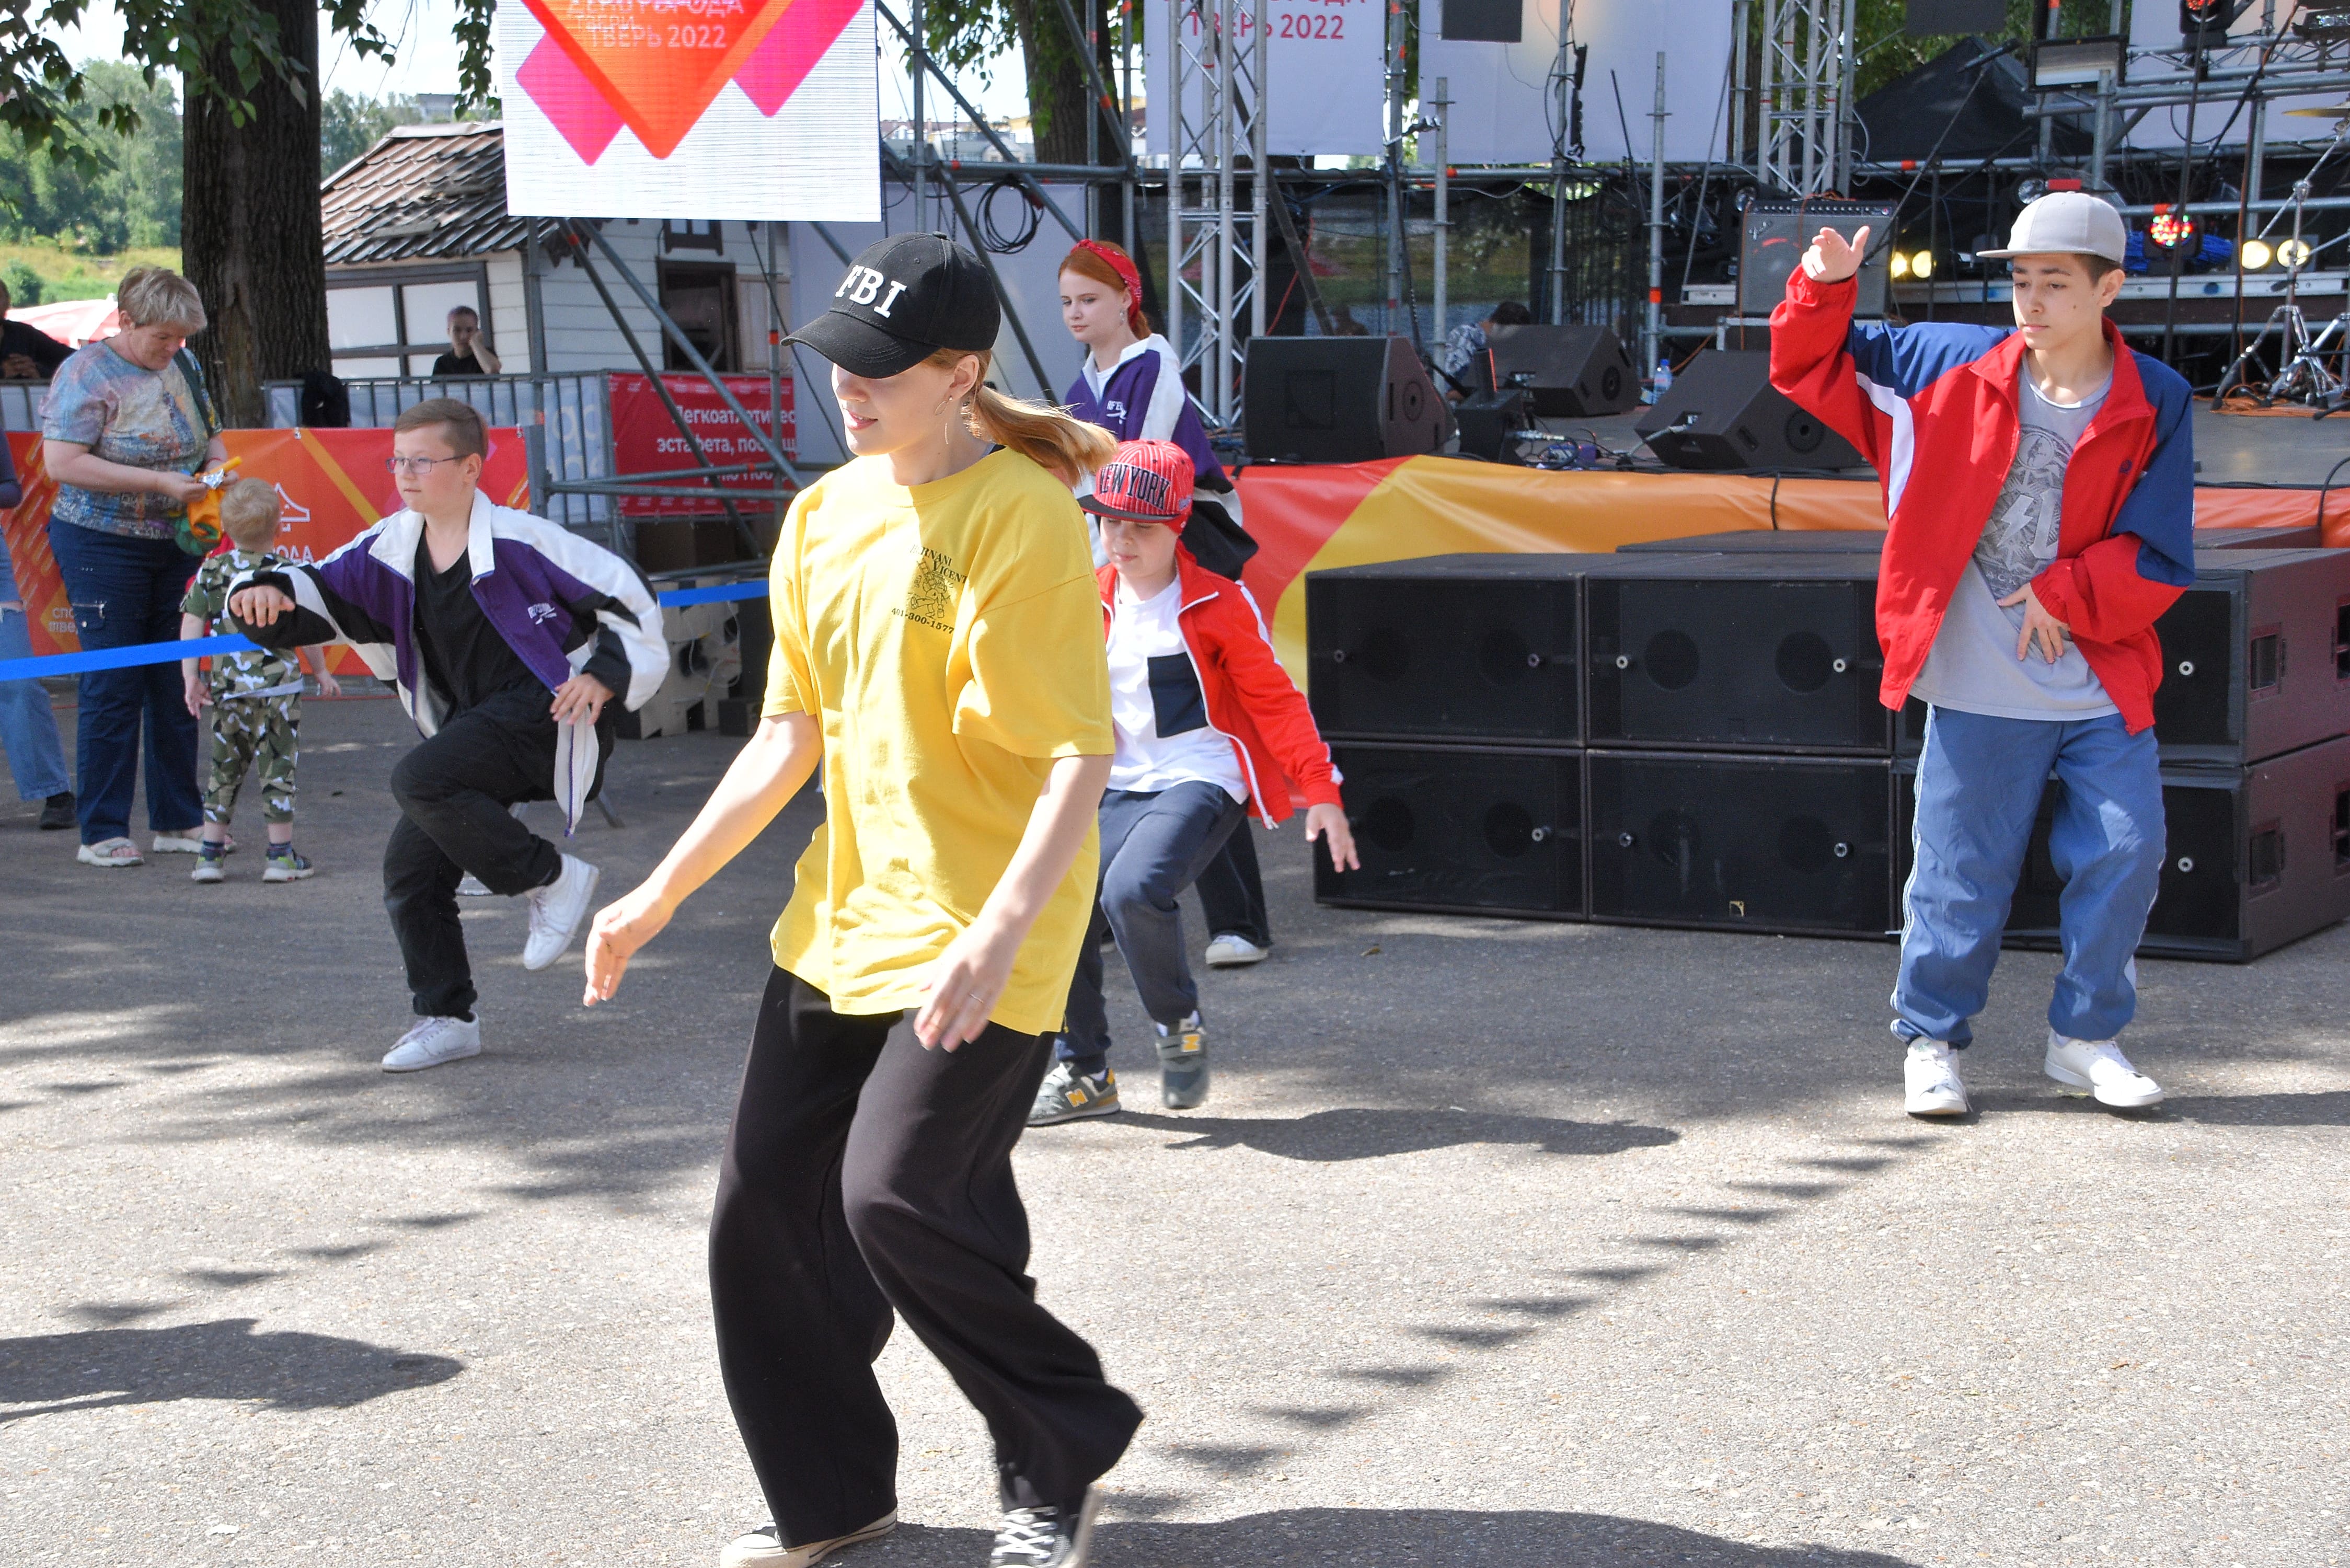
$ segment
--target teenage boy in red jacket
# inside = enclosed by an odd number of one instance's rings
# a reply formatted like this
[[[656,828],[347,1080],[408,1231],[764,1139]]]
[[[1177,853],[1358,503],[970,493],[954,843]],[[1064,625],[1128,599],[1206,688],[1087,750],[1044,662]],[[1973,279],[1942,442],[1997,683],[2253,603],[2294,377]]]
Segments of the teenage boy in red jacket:
[[[2004,250],[1981,253],[2009,261],[2016,330],[1939,323],[1903,327],[1852,321],[1856,275],[1869,237],[1821,230],[1772,318],[1772,383],[1854,442],[1882,475],[1888,523],[1876,613],[1885,659],[1880,700],[1896,709],[1913,692],[1930,705],[1917,784],[1914,869],[1907,891],[1893,1030],[1906,1044],[1906,1107],[1912,1116],[1961,1116],[1970,1106],[1954,1063],[1982,1006],[2046,778],[2061,784],[2050,851],[2060,876],[2063,964],[2049,1011],[2044,1072],[2066,1089],[2125,1109],[2158,1104],[2161,1088],[2132,1066],[2115,1041],[2136,1010],[2134,955],[2157,889],[2166,833],[2151,704],[2162,665],[2153,624],[2193,579],[2190,390],[2175,371],[2126,348],[2103,312],[2119,293],[2126,233],[2116,210],[2085,192],[2055,192],[2025,207]]]
[[[1092,930],[1082,946],[1055,1059],[1028,1118],[1035,1127],[1118,1111],[1099,940],[1113,932],[1156,1030],[1163,1105],[1180,1110],[1203,1104],[1210,1085],[1207,1052],[1176,900],[1242,823],[1250,807],[1270,826],[1291,815],[1291,783],[1308,800],[1306,839],[1326,837],[1335,864],[1350,869],[1358,865],[1330,758],[1302,696],[1276,659],[1253,605],[1236,583],[1201,568],[1177,544],[1192,505],[1193,462],[1172,441],[1124,441],[1079,504],[1097,515],[1108,563],[1099,570],[1116,736],[1114,764],[1100,809],[1100,882]]]

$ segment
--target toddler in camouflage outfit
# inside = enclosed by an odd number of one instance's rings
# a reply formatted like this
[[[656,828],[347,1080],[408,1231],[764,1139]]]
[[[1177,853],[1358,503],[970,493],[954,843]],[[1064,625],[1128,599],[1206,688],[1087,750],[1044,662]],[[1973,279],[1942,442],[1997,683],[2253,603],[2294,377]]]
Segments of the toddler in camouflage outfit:
[[[264,882],[308,878],[314,868],[291,843],[302,678],[315,654],[321,696],[339,695],[338,684],[327,669],[324,649],[296,649],[290,663],[286,652],[262,649],[213,656],[209,680],[199,673],[197,659],[182,659],[185,700],[192,714],[209,705],[213,711],[210,776],[203,794],[204,824],[194,882],[223,881],[230,823],[240,784],[250,766],[262,792],[268,843]],[[237,633],[223,614],[231,581],[244,572],[284,563],[269,552],[279,530],[282,504],[274,484],[250,478],[228,485],[221,498],[222,526],[233,548],[205,559],[182,602],[182,639]]]

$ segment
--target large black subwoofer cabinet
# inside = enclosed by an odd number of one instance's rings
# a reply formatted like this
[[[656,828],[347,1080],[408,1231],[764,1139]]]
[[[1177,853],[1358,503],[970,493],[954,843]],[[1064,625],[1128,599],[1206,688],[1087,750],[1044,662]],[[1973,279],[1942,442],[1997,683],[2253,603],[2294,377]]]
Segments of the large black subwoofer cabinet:
[[[1586,571],[1587,698],[1586,743],[1592,746],[1890,755],[1895,732],[1877,696],[1883,664],[1875,630],[1876,556],[1830,553],[1784,558],[1754,555],[1687,556],[1646,554],[1612,557]]]
[[[1316,899],[1351,907],[1580,919],[1585,913],[1582,759],[1577,752],[1464,745],[1404,745],[1342,741],[1331,748],[1361,866],[1355,871],[1334,870],[1326,856],[1315,856]]]
[[[1578,744],[1581,737],[1579,583],[1582,572],[1605,556],[1453,555],[1315,572],[1306,577],[1309,702],[1326,738],[1480,740],[1553,746]]]
[[[2165,668],[2155,698],[2156,730],[2165,762],[2239,766],[2350,732],[2350,550],[2198,549],[2196,582],[2156,624]]]
[[[1824,935],[1884,936],[1889,923],[1890,762],[1887,759],[1596,752],[1586,753],[1591,917],[1599,921]]]
[[[2340,737],[2238,769],[2166,766],[2161,774],[2167,836],[2158,894],[2138,953],[2145,956],[2245,962],[2350,917],[2350,737]],[[2005,946],[2056,949],[2064,884],[2050,850],[2051,831],[2064,787],[2052,778],[2045,787],[2009,918]],[[1916,762],[1896,763],[1894,895],[1896,922],[1911,861]]]

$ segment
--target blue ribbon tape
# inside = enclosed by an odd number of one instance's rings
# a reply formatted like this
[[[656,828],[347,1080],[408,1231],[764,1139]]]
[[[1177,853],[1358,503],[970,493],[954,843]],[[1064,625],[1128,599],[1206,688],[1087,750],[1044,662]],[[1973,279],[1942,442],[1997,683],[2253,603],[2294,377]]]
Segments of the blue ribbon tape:
[[[182,659],[255,650],[258,646],[244,637],[233,635],[0,661],[0,680],[27,680],[172,662]],[[674,607],[765,597],[769,591],[768,582],[758,581],[671,591],[656,596],[660,606]]]

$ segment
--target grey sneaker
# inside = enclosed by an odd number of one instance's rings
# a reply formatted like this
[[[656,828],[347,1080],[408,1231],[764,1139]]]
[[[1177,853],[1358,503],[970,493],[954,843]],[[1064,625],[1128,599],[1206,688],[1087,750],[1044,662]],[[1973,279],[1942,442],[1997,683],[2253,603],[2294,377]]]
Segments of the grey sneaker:
[[[1094,1523],[1099,1500],[1098,1489],[1089,1487],[1081,1504],[1074,1510],[1050,1507],[1015,1509],[1006,1511],[990,1558],[990,1568],[1081,1568],[1088,1559]]]
[[[772,1522],[735,1539],[721,1551],[718,1568],[810,1568],[837,1550],[881,1537],[893,1529],[898,1518],[894,1509],[868,1526],[840,1537],[788,1547],[781,1545],[778,1528]]]
[[[1098,1077],[1078,1073],[1070,1063],[1056,1061],[1043,1082],[1027,1119],[1027,1126],[1037,1127],[1115,1114],[1120,1109],[1114,1071],[1106,1068]]]
[[[1158,1025],[1157,1049],[1160,1064],[1162,1105],[1169,1109],[1192,1109],[1205,1103],[1209,1094],[1210,1072],[1202,1024],[1196,1012],[1171,1029],[1166,1025]]]
[[[216,845],[206,844],[199,852],[198,864],[189,876],[192,881],[199,883],[219,883],[224,879],[224,855]]]

